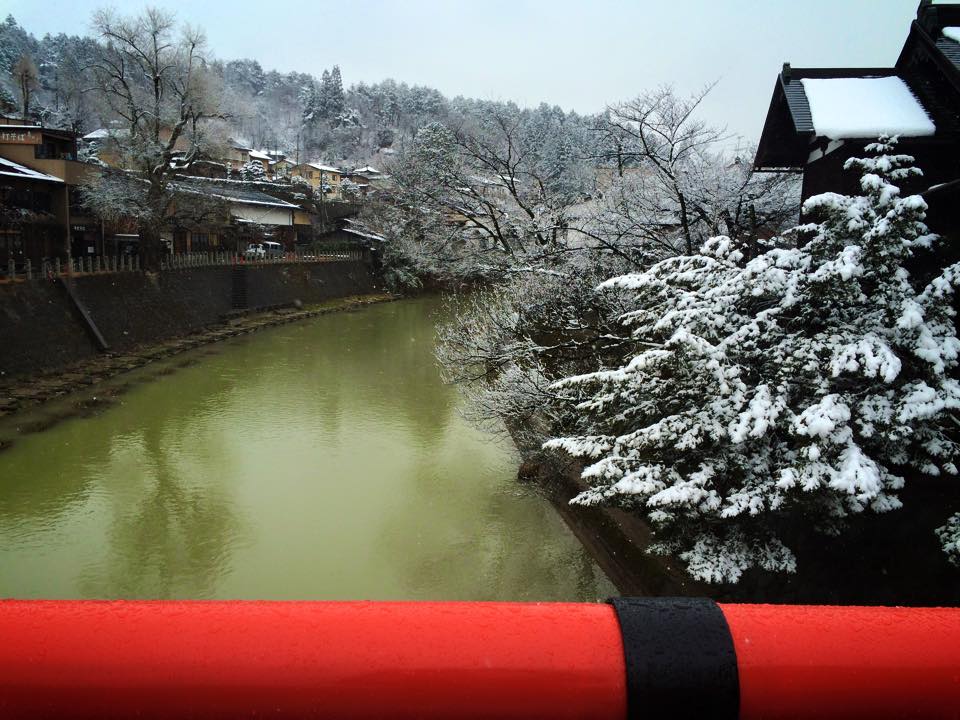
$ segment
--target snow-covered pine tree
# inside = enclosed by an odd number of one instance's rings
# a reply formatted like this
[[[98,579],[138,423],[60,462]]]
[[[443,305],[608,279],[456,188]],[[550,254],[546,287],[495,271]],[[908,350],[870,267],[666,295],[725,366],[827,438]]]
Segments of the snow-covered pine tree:
[[[244,164],[240,171],[241,179],[247,181],[261,181],[265,179],[265,172],[262,162],[255,160],[251,160]]]
[[[345,104],[345,98],[339,66],[335,65],[332,71],[324,70],[322,74],[317,99],[317,104],[319,116],[327,120],[334,118],[344,110]]]
[[[338,65],[334,65],[330,74],[329,85],[329,89],[327,97],[329,116],[333,117],[343,112],[345,108],[345,98],[340,69]]]
[[[7,88],[0,84],[0,114],[8,114],[14,112],[17,106],[16,100],[11,92]]]
[[[955,475],[956,446],[946,431],[960,403],[960,384],[954,379],[959,349],[951,300],[960,275],[960,265],[952,265],[923,287],[914,286],[906,263],[915,250],[937,242],[923,223],[926,205],[920,196],[902,197],[896,183],[918,173],[911,157],[894,153],[894,142],[883,139],[867,147],[870,158],[849,160],[846,167],[862,170],[862,196],[818,195],[804,202],[805,217],[818,220],[788,232],[777,246],[747,263],[727,237],[710,238],[697,255],[666,259],[642,273],[613,278],[600,287],[631,293],[636,305],[620,319],[631,328],[638,353],[623,366],[561,380],[554,388],[567,392],[583,417],[573,434],[545,444],[591,461],[582,474],[592,486],[571,501],[582,504],[617,504],[646,514],[658,535],[651,551],[677,553],[693,577],[710,582],[736,582],[747,568],[794,572],[797,558],[783,540],[812,529],[839,534],[852,514],[893,511],[902,506],[897,494],[909,477]],[[946,552],[960,555],[960,516],[937,530]]]
[[[316,84],[312,82],[301,90],[299,97],[299,101],[302,106],[301,121],[303,126],[309,126],[316,122],[319,117],[319,97]]]
[[[321,78],[317,88],[316,97],[317,118],[327,119],[329,116],[331,84],[330,83],[330,74],[328,70],[324,69],[321,75]]]

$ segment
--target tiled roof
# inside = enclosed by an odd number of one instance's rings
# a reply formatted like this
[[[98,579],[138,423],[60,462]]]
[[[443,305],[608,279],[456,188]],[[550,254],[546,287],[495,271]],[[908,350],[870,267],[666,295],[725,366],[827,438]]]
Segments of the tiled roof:
[[[797,132],[814,132],[814,127],[809,104],[801,80],[796,78],[790,79],[781,77],[781,82],[790,112]]]
[[[954,66],[960,69],[960,43],[946,37],[940,36],[935,42],[936,47],[946,58],[952,62]]]

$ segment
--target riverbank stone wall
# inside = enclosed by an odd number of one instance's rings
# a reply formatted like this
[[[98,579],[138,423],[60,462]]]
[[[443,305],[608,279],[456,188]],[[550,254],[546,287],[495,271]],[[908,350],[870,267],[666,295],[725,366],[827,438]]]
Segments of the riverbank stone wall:
[[[112,352],[126,352],[141,344],[161,342],[222,322],[233,313],[266,309],[300,303],[308,305],[342,297],[378,292],[382,283],[366,261],[344,261],[269,265],[221,266],[179,269],[153,274],[131,272],[79,275],[71,281],[74,296],[96,326]],[[37,280],[0,284],[0,380],[56,370],[98,354],[99,345],[70,294],[59,281]],[[244,290],[238,306],[237,275],[241,276]]]
[[[264,265],[244,265],[247,284],[247,303],[250,308],[262,308],[293,303],[297,301],[309,304],[346,296],[366,294],[378,290],[378,285],[368,263],[361,261],[347,261],[332,263]]]
[[[55,369],[92,356],[97,352],[96,345],[76,316],[63,290],[52,283],[37,281],[0,285],[0,380],[47,369]]]

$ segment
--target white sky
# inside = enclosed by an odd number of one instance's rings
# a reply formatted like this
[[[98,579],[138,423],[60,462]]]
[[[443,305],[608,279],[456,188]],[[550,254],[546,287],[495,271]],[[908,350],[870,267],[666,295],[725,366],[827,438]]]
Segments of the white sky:
[[[359,81],[375,82],[387,78],[435,87],[448,96],[461,95],[535,105],[544,102],[583,112],[596,112],[607,104],[632,97],[646,88],[669,82],[685,93],[719,79],[704,110],[703,117],[751,140],[758,139],[778,71],[785,60],[796,66],[893,66],[920,0],[446,0],[233,1],[167,0],[148,3],[137,1],[113,4],[127,13],[151,4],[175,10],[180,20],[205,28],[212,52],[221,59],[254,58],[267,69],[315,73],[339,63],[346,86]],[[105,3],[94,0],[0,0],[0,17],[10,13],[31,33],[88,34],[90,14]]]

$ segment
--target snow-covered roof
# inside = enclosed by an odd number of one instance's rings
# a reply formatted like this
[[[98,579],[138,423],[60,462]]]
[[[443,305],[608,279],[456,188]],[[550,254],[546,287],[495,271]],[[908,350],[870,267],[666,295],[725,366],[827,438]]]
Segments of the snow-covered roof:
[[[218,180],[213,182],[200,178],[189,178],[184,181],[173,183],[173,187],[177,190],[191,194],[199,194],[220,199],[228,202],[246,205],[268,206],[289,209],[300,209],[297,205],[293,204],[259,191],[242,188],[224,187],[225,181]]]
[[[884,77],[802,78],[801,82],[808,102],[816,135],[834,139],[875,138],[882,134],[915,137],[932,136],[936,131],[936,127],[920,103],[903,80],[895,76]]]
[[[943,36],[956,42],[960,43],[960,27],[943,27],[942,32]]]
[[[3,176],[42,181],[59,183],[63,183],[62,179],[32,169],[1,157],[0,158],[0,176]]]
[[[249,205],[258,205],[276,207],[288,209],[299,209],[299,206],[275,198],[265,199],[253,199],[246,197],[236,197],[219,193],[209,193],[209,195],[234,203]],[[270,196],[263,195],[263,198],[269,198]]]
[[[360,174],[380,174],[380,171],[375,168],[371,166],[367,166],[357,169],[353,172]]]
[[[99,128],[81,137],[82,139],[87,141],[98,140],[110,137],[123,137],[129,135],[129,130],[125,128]]]
[[[348,227],[341,230],[345,233],[372,240],[379,242],[385,242],[385,237],[372,233],[366,232]]]
[[[254,159],[265,160],[269,160],[271,159],[269,155],[263,152],[255,150],[249,150],[249,156]]]
[[[339,173],[341,172],[338,168],[321,164],[314,162],[309,162],[307,163],[301,163],[301,165],[307,166],[320,171],[329,172]]]

